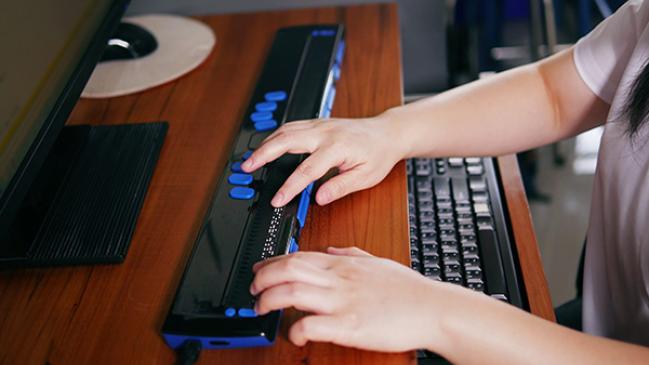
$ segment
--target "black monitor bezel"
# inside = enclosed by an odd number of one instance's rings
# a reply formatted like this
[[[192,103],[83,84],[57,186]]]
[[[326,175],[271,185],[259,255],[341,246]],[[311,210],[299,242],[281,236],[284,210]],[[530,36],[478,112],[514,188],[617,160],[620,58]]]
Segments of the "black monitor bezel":
[[[8,242],[11,226],[24,199],[52,147],[80,96],[83,89],[102,54],[110,37],[114,32],[124,14],[130,0],[114,0],[90,41],[88,46],[54,104],[44,122],[41,128],[0,199],[0,236],[2,240],[1,245],[13,244]]]

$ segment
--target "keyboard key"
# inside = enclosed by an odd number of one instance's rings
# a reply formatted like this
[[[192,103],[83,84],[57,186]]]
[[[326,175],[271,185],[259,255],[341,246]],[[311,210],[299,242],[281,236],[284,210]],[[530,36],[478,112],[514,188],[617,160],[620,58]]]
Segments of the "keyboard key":
[[[482,162],[482,158],[478,157],[467,157],[469,158],[465,158],[465,163],[466,161],[467,165],[474,165],[481,164]]]
[[[463,253],[473,253],[477,254],[478,252],[478,246],[476,242],[474,241],[465,241],[461,243],[461,248],[462,246]]]
[[[415,162],[415,167],[416,175],[419,176],[427,176],[431,175],[432,171],[429,161],[430,160],[424,159],[416,159]]]
[[[474,176],[482,175],[484,173],[484,169],[482,165],[470,165],[469,167],[468,165],[466,170],[469,175]]]
[[[463,158],[455,157],[448,159],[448,162],[451,167],[460,167],[464,166],[464,163]]]
[[[428,267],[424,267],[423,272],[426,277],[435,276],[435,277],[439,277],[441,273],[441,268],[438,266],[440,265],[432,265]]]
[[[460,273],[456,272],[450,272],[452,273],[445,274],[445,281],[456,284],[461,285],[463,284],[463,279]]]
[[[487,284],[487,292],[492,295],[495,294],[507,295],[506,284],[500,251],[494,229],[479,228],[478,233],[478,240],[480,247],[480,254],[482,261],[485,277]]]
[[[477,278],[468,278],[467,281],[467,287],[473,290],[480,292],[484,292],[484,283],[481,279]]]
[[[466,179],[462,178],[454,177],[451,181],[453,193],[453,197],[456,202],[461,202],[465,201],[468,202],[470,198],[469,191]]]
[[[441,198],[446,199],[450,199],[451,195],[449,184],[449,178],[435,177],[433,180],[434,189],[436,198],[439,199]]]
[[[418,179],[416,183],[416,188],[418,193],[420,193],[426,191],[431,191],[432,193],[432,188],[431,183],[429,180],[425,179]]]
[[[493,221],[491,217],[481,216],[479,217],[477,217],[476,222],[477,220],[477,225],[480,227],[489,227],[493,228]]]
[[[490,216],[490,210],[488,204],[484,203],[475,203],[473,207],[474,207],[474,211],[477,217],[478,216]]]
[[[471,190],[471,191],[475,192],[479,191],[481,192],[485,192],[486,190],[486,180],[482,177],[478,177],[474,176],[469,178],[469,186]]]
[[[460,273],[461,267],[460,262],[457,260],[445,260],[447,261],[443,261],[445,273],[457,272]]]
[[[463,256],[463,260],[465,264],[477,265],[479,266],[480,265],[480,261],[479,257],[477,253],[464,253]]]
[[[472,200],[475,202],[480,202],[484,203],[488,201],[488,194],[485,192],[473,192],[472,196]]]
[[[465,274],[467,279],[472,278],[476,278],[480,279],[482,276],[482,271],[480,267],[479,266],[469,265],[470,266],[465,266]]]
[[[434,253],[429,253],[425,254],[423,258],[424,262],[425,265],[430,264],[435,264],[439,265],[440,261],[439,253],[438,255],[435,251]]]
[[[422,244],[423,251],[424,255],[437,253],[438,249],[438,245],[437,242],[432,241],[434,242],[430,243]]]

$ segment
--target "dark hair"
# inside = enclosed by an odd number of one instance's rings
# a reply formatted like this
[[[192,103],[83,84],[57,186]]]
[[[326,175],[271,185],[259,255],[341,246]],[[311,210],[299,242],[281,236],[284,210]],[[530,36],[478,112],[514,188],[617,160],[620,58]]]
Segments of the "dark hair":
[[[627,132],[632,139],[636,135],[639,130],[649,119],[649,61],[644,66],[642,70],[633,82],[625,106],[624,104],[623,115],[628,121]]]

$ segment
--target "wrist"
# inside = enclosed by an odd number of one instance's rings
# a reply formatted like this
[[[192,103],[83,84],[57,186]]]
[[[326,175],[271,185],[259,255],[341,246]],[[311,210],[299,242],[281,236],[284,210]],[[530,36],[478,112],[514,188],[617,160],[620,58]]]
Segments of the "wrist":
[[[396,160],[398,161],[409,158],[414,157],[414,152],[412,149],[413,141],[408,132],[407,122],[399,111],[400,107],[395,107],[385,111],[374,118],[382,125],[385,135],[387,146],[395,152]]]
[[[428,313],[427,324],[431,328],[425,348],[448,359],[454,355],[466,345],[466,340],[472,337],[474,326],[473,321],[477,318],[484,318],[489,315],[485,311],[489,306],[491,300],[484,295],[453,284],[437,282],[431,282],[432,287],[427,292]]]

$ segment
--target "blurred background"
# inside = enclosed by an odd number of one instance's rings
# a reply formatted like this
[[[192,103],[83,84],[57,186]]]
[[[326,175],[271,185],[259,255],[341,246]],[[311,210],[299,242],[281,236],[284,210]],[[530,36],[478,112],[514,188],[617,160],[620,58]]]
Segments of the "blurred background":
[[[622,4],[619,0],[398,0],[401,29],[403,76],[406,102],[438,93],[458,85],[501,71],[540,59],[570,46]],[[601,130],[592,130],[577,137],[535,150],[519,154],[519,161],[530,204],[541,253],[554,305],[558,305],[575,297],[575,279],[587,227],[591,191]],[[374,0],[240,0],[133,0],[127,15],[150,13],[168,13],[188,15],[214,13],[224,13],[383,2]]]

